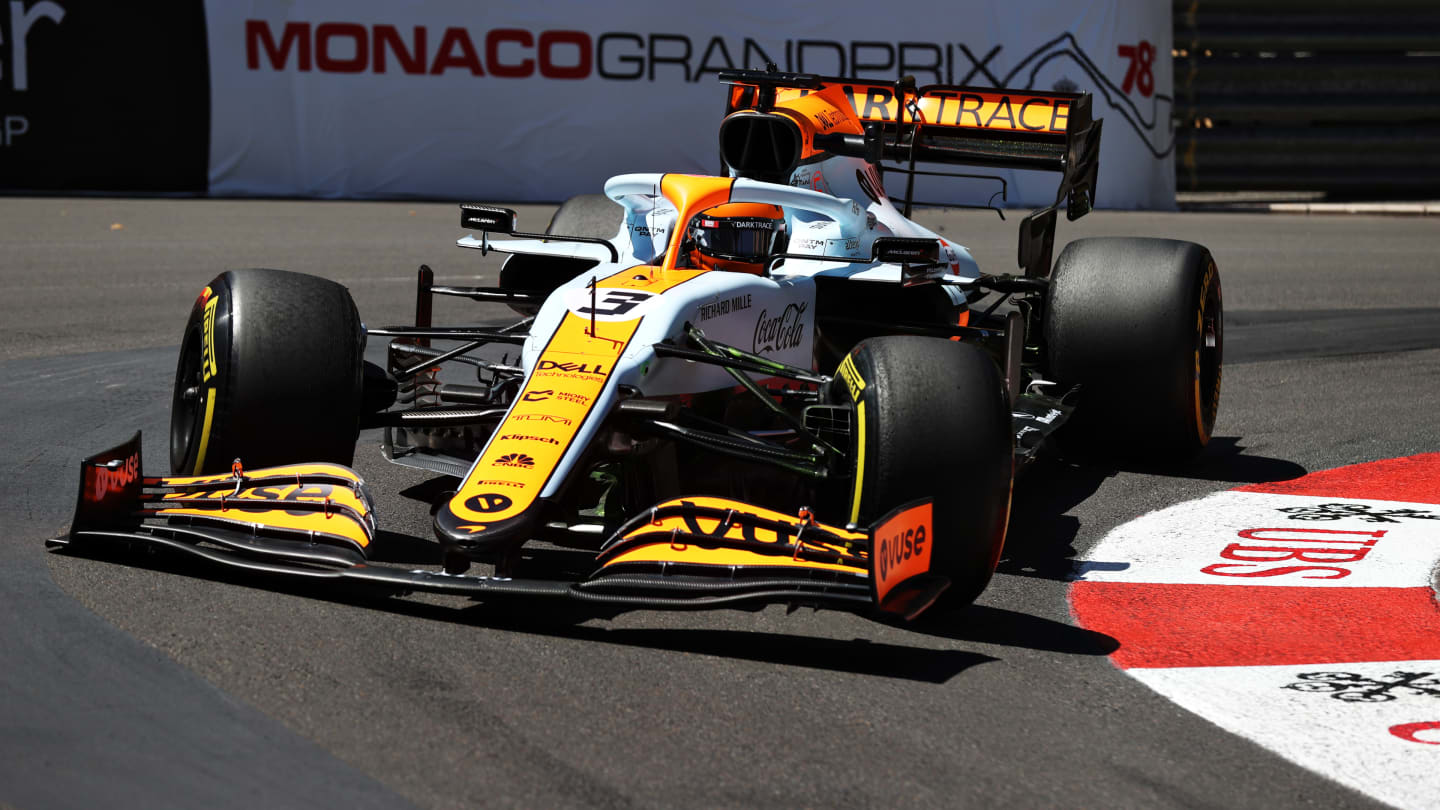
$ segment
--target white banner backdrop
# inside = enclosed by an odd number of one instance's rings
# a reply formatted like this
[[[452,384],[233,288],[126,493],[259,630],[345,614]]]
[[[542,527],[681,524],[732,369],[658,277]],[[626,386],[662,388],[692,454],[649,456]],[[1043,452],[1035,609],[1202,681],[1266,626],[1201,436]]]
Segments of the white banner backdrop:
[[[212,94],[210,190],[213,194],[370,198],[410,197],[513,201],[558,201],[577,193],[598,192],[607,176],[628,172],[718,172],[718,133],[726,96],[717,71],[776,63],[781,70],[884,80],[911,73],[919,82],[1092,92],[1095,116],[1105,120],[1097,195],[1099,208],[1174,208],[1170,2],[1166,0],[1045,0],[1001,4],[985,0],[874,3],[870,0],[732,0],[715,7],[655,0],[619,3],[428,0],[404,4],[377,0],[206,0]],[[1053,201],[1057,174],[995,171],[1009,180],[1009,204],[1035,206]],[[922,188],[917,199],[984,203],[995,187],[983,181],[951,181]]]

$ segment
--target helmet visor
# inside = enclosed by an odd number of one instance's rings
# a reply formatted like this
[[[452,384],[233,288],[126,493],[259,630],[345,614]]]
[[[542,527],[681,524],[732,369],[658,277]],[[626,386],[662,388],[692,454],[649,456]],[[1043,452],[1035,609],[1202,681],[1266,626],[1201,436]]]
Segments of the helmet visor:
[[[765,218],[708,218],[703,216],[696,219],[691,229],[691,236],[695,249],[708,256],[715,258],[751,262],[760,262],[769,258],[779,233],[783,231],[783,221]]]

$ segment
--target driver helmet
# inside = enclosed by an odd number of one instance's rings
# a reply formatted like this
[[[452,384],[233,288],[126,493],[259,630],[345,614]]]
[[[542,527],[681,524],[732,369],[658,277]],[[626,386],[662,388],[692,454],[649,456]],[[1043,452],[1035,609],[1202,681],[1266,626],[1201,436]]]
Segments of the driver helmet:
[[[705,210],[693,217],[687,229],[686,246],[689,266],[700,269],[739,272],[763,275],[768,261],[773,254],[783,252],[785,244],[785,223],[783,211],[779,206],[759,203],[729,203]]]

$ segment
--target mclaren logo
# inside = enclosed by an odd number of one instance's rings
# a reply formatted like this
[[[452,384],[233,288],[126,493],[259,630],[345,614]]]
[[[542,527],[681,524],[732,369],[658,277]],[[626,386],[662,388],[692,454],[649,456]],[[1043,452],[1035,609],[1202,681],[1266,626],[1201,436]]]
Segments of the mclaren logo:
[[[521,453],[510,453],[502,456],[492,463],[495,466],[503,466],[525,468],[533,468],[535,461],[531,456]]]

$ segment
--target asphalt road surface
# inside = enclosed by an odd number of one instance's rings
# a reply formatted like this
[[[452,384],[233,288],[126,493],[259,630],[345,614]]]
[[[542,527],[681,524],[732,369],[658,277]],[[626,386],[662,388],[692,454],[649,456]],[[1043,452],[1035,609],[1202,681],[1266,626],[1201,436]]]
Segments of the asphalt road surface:
[[[132,557],[127,565],[44,552],[41,541],[64,530],[73,507],[78,459],[144,429],[147,471],[164,471],[170,389],[180,331],[197,290],[225,268],[278,266],[333,278],[349,286],[368,325],[406,323],[413,315],[414,268],[425,262],[449,283],[493,282],[499,261],[455,248],[456,212],[451,204],[0,198],[0,643],[0,806],[17,810],[59,807],[895,807],[899,806],[1366,807],[1374,802],[1218,729],[1128,679],[1105,658],[1117,641],[1073,626],[1065,597],[1072,561],[1113,527],[1145,512],[1243,483],[1287,479],[1312,470],[1440,449],[1440,331],[1439,218],[1103,213],[1061,225],[1061,239],[1110,234],[1169,236],[1209,245],[1221,269],[1228,318],[1224,390],[1215,441],[1196,464],[1177,473],[1044,463],[1019,481],[1007,551],[992,586],[972,608],[897,627],[835,612],[634,612],[603,620],[561,613],[524,616],[446,596],[383,600],[227,575],[158,557]],[[434,565],[426,501],[446,482],[385,463],[366,434],[355,463],[379,498],[382,562]],[[926,212],[918,218],[972,248],[983,268],[1012,269],[1016,226],[986,213]],[[504,311],[444,299],[436,322],[495,322]],[[522,228],[541,230],[552,209],[522,207]]]

